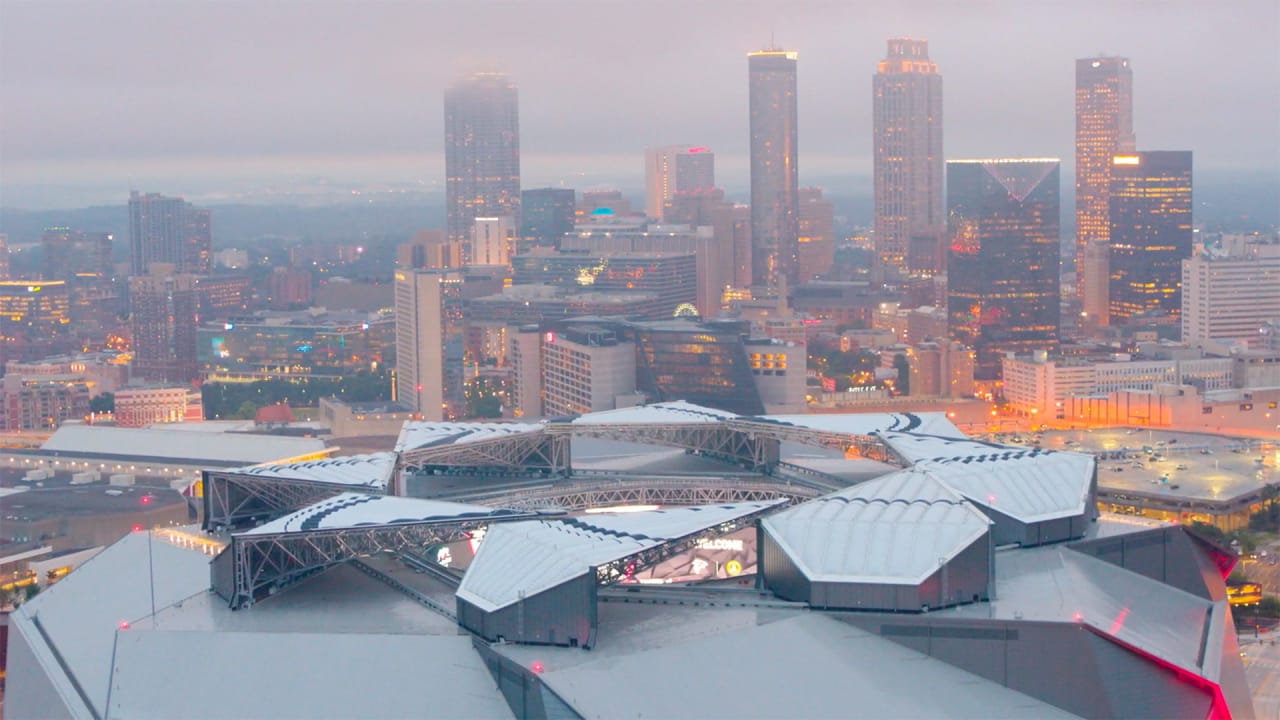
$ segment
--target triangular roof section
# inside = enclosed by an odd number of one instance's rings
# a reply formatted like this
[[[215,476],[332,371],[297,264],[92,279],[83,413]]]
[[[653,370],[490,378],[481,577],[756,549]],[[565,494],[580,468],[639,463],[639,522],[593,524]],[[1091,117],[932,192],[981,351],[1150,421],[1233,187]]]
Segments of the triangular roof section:
[[[990,521],[961,495],[929,475],[915,470],[904,470],[815,499],[761,520],[765,529],[810,581],[898,584],[917,585],[939,570],[940,566],[982,538],[989,531]]]
[[[500,423],[411,421],[405,422],[401,429],[394,449],[397,453],[434,447],[483,441],[520,434],[542,431],[546,427],[540,423]]]
[[[1078,453],[1034,450],[1015,452],[994,452],[982,455],[919,461],[913,467],[927,472],[975,503],[1027,523],[1076,516],[1085,513],[1093,483],[1095,461],[1092,456]]]
[[[1007,192],[1020,203],[1060,164],[1057,159],[1018,159],[1016,160],[991,160],[982,163],[983,168],[998,182],[1004,187]]]
[[[484,506],[433,500],[346,492],[322,501],[252,529],[236,533],[236,537],[312,531],[348,529],[367,526],[384,526],[401,524],[442,523],[502,518],[511,515],[513,511]]]
[[[281,464],[267,463],[229,470],[238,474],[357,487],[385,489],[394,471],[397,456],[392,451],[369,454],[335,457],[301,462]]]
[[[487,611],[492,611],[577,578],[597,567],[781,504],[782,500],[760,502],[682,507],[635,513],[590,515],[577,518],[507,523],[490,527],[457,590],[457,597]]]
[[[963,434],[948,418],[945,412],[901,413],[853,413],[773,415],[743,418],[748,421],[770,422],[823,432],[862,436],[878,435],[887,432],[912,432],[925,433],[943,437],[964,438]]]

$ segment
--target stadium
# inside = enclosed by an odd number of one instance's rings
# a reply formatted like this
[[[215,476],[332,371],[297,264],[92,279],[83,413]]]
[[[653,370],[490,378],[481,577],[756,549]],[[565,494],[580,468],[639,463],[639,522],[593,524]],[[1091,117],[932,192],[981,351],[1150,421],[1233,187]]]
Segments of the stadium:
[[[1098,513],[1097,464],[1092,454],[967,439],[942,413],[741,416],[679,401],[532,423],[405,423],[393,452],[204,470],[202,527],[182,532],[137,532],[116,543],[11,615],[7,711],[18,717],[100,718],[253,717],[692,717],[1101,718],[1158,717],[1251,718],[1253,711],[1223,580],[1236,562],[1231,552],[1181,526]]]

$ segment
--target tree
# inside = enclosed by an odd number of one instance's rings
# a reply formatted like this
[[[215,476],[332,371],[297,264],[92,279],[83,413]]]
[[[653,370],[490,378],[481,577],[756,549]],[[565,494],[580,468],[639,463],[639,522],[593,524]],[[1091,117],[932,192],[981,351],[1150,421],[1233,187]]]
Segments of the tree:
[[[237,410],[234,414],[233,419],[253,419],[258,411],[258,406],[251,401],[247,400],[243,401]]]
[[[897,376],[896,387],[900,394],[905,396],[910,394],[910,366],[905,354],[899,353],[894,356],[893,362],[893,366],[897,372]]]
[[[94,413],[110,413],[114,412],[114,393],[103,393],[90,399],[90,411]]]

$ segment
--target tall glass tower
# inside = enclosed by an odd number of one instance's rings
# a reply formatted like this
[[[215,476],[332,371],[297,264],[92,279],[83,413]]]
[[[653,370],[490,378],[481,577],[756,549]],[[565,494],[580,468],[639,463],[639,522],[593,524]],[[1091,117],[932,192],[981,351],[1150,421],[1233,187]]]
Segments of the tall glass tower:
[[[775,286],[782,277],[794,285],[798,277],[798,249],[799,197],[797,141],[797,53],[774,49],[749,53],[750,159],[752,251],[752,284],[758,287]]]
[[[472,226],[476,217],[509,217],[513,227],[519,227],[520,189],[520,168],[517,88],[504,74],[480,73],[461,80],[445,92],[445,144],[447,233],[448,241],[462,243],[464,263],[470,263]]]
[[[1105,318],[1107,309],[1107,286],[1106,251],[1109,235],[1109,196],[1112,159],[1115,155],[1133,151],[1135,146],[1132,115],[1132,73],[1128,59],[1117,57],[1095,57],[1077,60],[1075,100],[1076,118],[1075,162],[1076,232],[1075,265],[1077,285],[1076,293],[1089,317]]]
[[[1182,261],[1192,256],[1192,153],[1188,151],[1144,151],[1113,157],[1110,181],[1109,214],[1109,313],[1111,322],[1125,322],[1144,317],[1179,317],[1181,310]]]
[[[874,201],[875,259],[878,276],[885,280],[913,273],[931,275],[943,269],[938,267],[909,267],[908,248],[912,238],[927,237],[935,249],[933,253],[920,253],[924,257],[941,257],[938,247],[943,226],[943,171],[942,78],[936,64],[929,60],[927,41],[905,38],[890,38],[886,58],[879,63],[873,81]]]
[[[1059,339],[1059,224],[1059,159],[981,159],[947,161],[948,232],[950,240],[948,260],[948,320],[951,337],[975,349],[975,378],[998,379],[1001,357],[1005,352],[1028,353],[1039,350],[1054,350]]]

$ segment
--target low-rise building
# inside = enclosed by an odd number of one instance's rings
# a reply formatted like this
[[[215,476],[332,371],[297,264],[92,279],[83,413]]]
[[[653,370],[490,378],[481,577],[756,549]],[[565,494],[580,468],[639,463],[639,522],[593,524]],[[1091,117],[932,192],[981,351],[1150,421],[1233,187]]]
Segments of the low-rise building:
[[[201,393],[197,388],[160,386],[156,387],[135,387],[119,389],[114,396],[114,414],[115,424],[120,427],[143,427],[153,424],[188,422],[198,422],[204,419]]]

